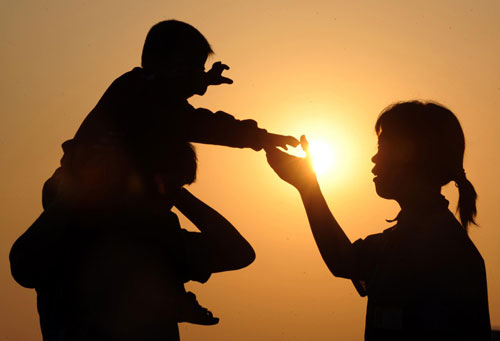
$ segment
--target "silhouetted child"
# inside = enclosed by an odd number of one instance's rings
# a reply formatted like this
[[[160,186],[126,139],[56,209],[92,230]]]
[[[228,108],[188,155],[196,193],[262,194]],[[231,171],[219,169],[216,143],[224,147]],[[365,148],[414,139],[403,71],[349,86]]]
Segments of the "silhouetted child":
[[[203,95],[208,86],[233,82],[221,74],[228,67],[218,62],[207,72],[203,71],[205,62],[212,51],[208,42],[195,28],[185,23],[169,20],[153,26],[146,39],[142,56],[142,68],[135,68],[115,80],[80,126],[74,138],[63,144],[64,155],[60,167],[44,185],[42,200],[45,212],[18,241],[12,251],[13,274],[21,285],[37,288],[42,327],[54,322],[52,314],[63,310],[52,309],[57,295],[49,286],[54,284],[54,279],[46,276],[42,264],[58,258],[46,246],[51,245],[63,254],[57,243],[68,245],[66,236],[82,230],[87,231],[100,219],[123,230],[124,218],[131,216],[127,226],[131,227],[136,215],[144,219],[141,208],[161,201],[157,194],[171,183],[186,184],[188,175],[177,172],[177,179],[172,179],[172,173],[164,174],[162,167],[172,168],[170,153],[180,153],[184,148],[178,148],[189,141],[258,150],[266,146],[297,145],[298,141],[292,137],[273,134],[257,127],[257,122],[250,120],[241,121],[223,112],[213,113],[204,108],[195,109],[186,100],[195,94]],[[217,322],[207,310],[198,305],[193,295],[184,291],[184,304],[178,304],[178,320],[211,325]],[[104,231],[100,222],[94,232]],[[68,232],[73,224],[82,228]],[[83,250],[88,245],[87,241],[81,243]],[[63,268],[54,271],[72,272]],[[189,200],[194,205],[200,205],[194,200]],[[39,260],[32,258],[44,254]],[[75,257],[80,253],[73,250]],[[179,288],[177,297],[181,297]]]
[[[221,111],[215,113],[203,108],[194,109],[186,100],[195,94],[203,95],[208,86],[233,82],[221,74],[228,67],[217,61],[207,73],[204,69],[204,64],[212,51],[208,42],[200,32],[188,24],[173,20],[158,23],[152,27],[147,36],[142,53],[142,68],[137,67],[121,76],[112,83],[95,107],[85,119],[73,139],[63,143],[64,156],[60,167],[44,187],[43,203],[46,208],[64,187],[94,200],[96,195],[93,191],[102,192],[104,188],[112,187],[120,172],[120,168],[134,169],[137,173],[128,180],[131,187],[151,186],[156,160],[162,157],[169,144],[184,141],[212,144],[259,150],[265,146],[299,145],[294,137],[272,134],[258,127],[254,120],[239,120]]]
[[[386,230],[351,243],[329,210],[308,160],[295,157],[273,148],[267,149],[268,162],[279,176],[299,190],[314,237],[323,259],[333,275],[351,279],[361,296],[368,296],[365,336],[366,340],[490,340],[490,328],[485,267],[482,257],[467,234],[467,226],[475,221],[476,209],[476,193],[463,168],[464,135],[458,120],[450,110],[431,102],[412,101],[394,104],[383,111],[376,123],[378,138],[378,152],[372,159],[375,188],[380,197],[397,201],[401,208],[396,225]],[[448,209],[448,202],[441,194],[441,187],[454,180],[459,192],[458,210],[461,224]],[[303,136],[302,145],[307,151],[307,142]]]

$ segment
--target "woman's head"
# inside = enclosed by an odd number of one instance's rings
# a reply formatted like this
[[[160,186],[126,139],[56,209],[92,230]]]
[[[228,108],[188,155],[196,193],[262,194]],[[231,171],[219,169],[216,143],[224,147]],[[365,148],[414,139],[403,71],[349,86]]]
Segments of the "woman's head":
[[[476,194],[472,185],[466,178],[463,168],[463,161],[465,145],[464,135],[458,119],[450,110],[436,103],[431,102],[412,101],[396,103],[386,108],[380,115],[374,127],[379,138],[379,152],[372,158],[375,164],[374,171],[379,179],[375,179],[377,191],[383,198],[398,195],[397,191],[409,184],[439,189],[451,181],[455,181],[460,191],[459,208],[462,225],[466,228],[469,223],[474,223]]]

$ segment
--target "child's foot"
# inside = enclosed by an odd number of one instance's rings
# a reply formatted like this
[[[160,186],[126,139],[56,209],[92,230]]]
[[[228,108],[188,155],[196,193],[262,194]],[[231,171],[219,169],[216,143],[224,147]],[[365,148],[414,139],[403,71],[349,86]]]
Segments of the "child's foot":
[[[195,324],[204,325],[214,325],[219,322],[219,318],[213,317],[213,314],[208,309],[201,306],[196,299],[196,295],[191,292],[186,292],[182,305],[180,308],[179,318],[179,322],[187,322]]]

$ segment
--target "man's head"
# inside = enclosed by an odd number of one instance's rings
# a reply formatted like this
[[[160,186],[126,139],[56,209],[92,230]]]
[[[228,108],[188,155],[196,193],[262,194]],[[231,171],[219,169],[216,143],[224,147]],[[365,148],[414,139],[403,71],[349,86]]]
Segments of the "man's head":
[[[193,94],[203,94],[206,89],[202,81],[205,75],[204,70],[204,66],[207,59],[213,52],[208,41],[197,29],[186,23],[175,20],[167,20],[158,23],[151,28],[146,38],[142,53],[142,67],[146,70],[161,77],[175,78],[177,82],[183,83],[178,86],[186,85]]]
[[[196,180],[197,164],[197,158],[195,150],[191,143],[187,142],[178,142],[171,144],[167,152],[161,157],[154,160],[151,171],[155,176],[155,181],[158,191],[163,194],[167,194],[172,193],[184,186],[192,184]]]

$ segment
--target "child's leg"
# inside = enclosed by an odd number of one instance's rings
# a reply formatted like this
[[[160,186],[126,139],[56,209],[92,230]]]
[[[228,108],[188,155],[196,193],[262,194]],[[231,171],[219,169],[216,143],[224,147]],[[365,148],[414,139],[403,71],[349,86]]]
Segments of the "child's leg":
[[[196,299],[196,295],[191,292],[185,292],[184,296],[179,300],[182,302],[179,307],[179,318],[178,322],[187,322],[195,324],[206,325],[213,325],[219,323],[219,318],[213,316],[213,314],[208,309],[201,306]]]

